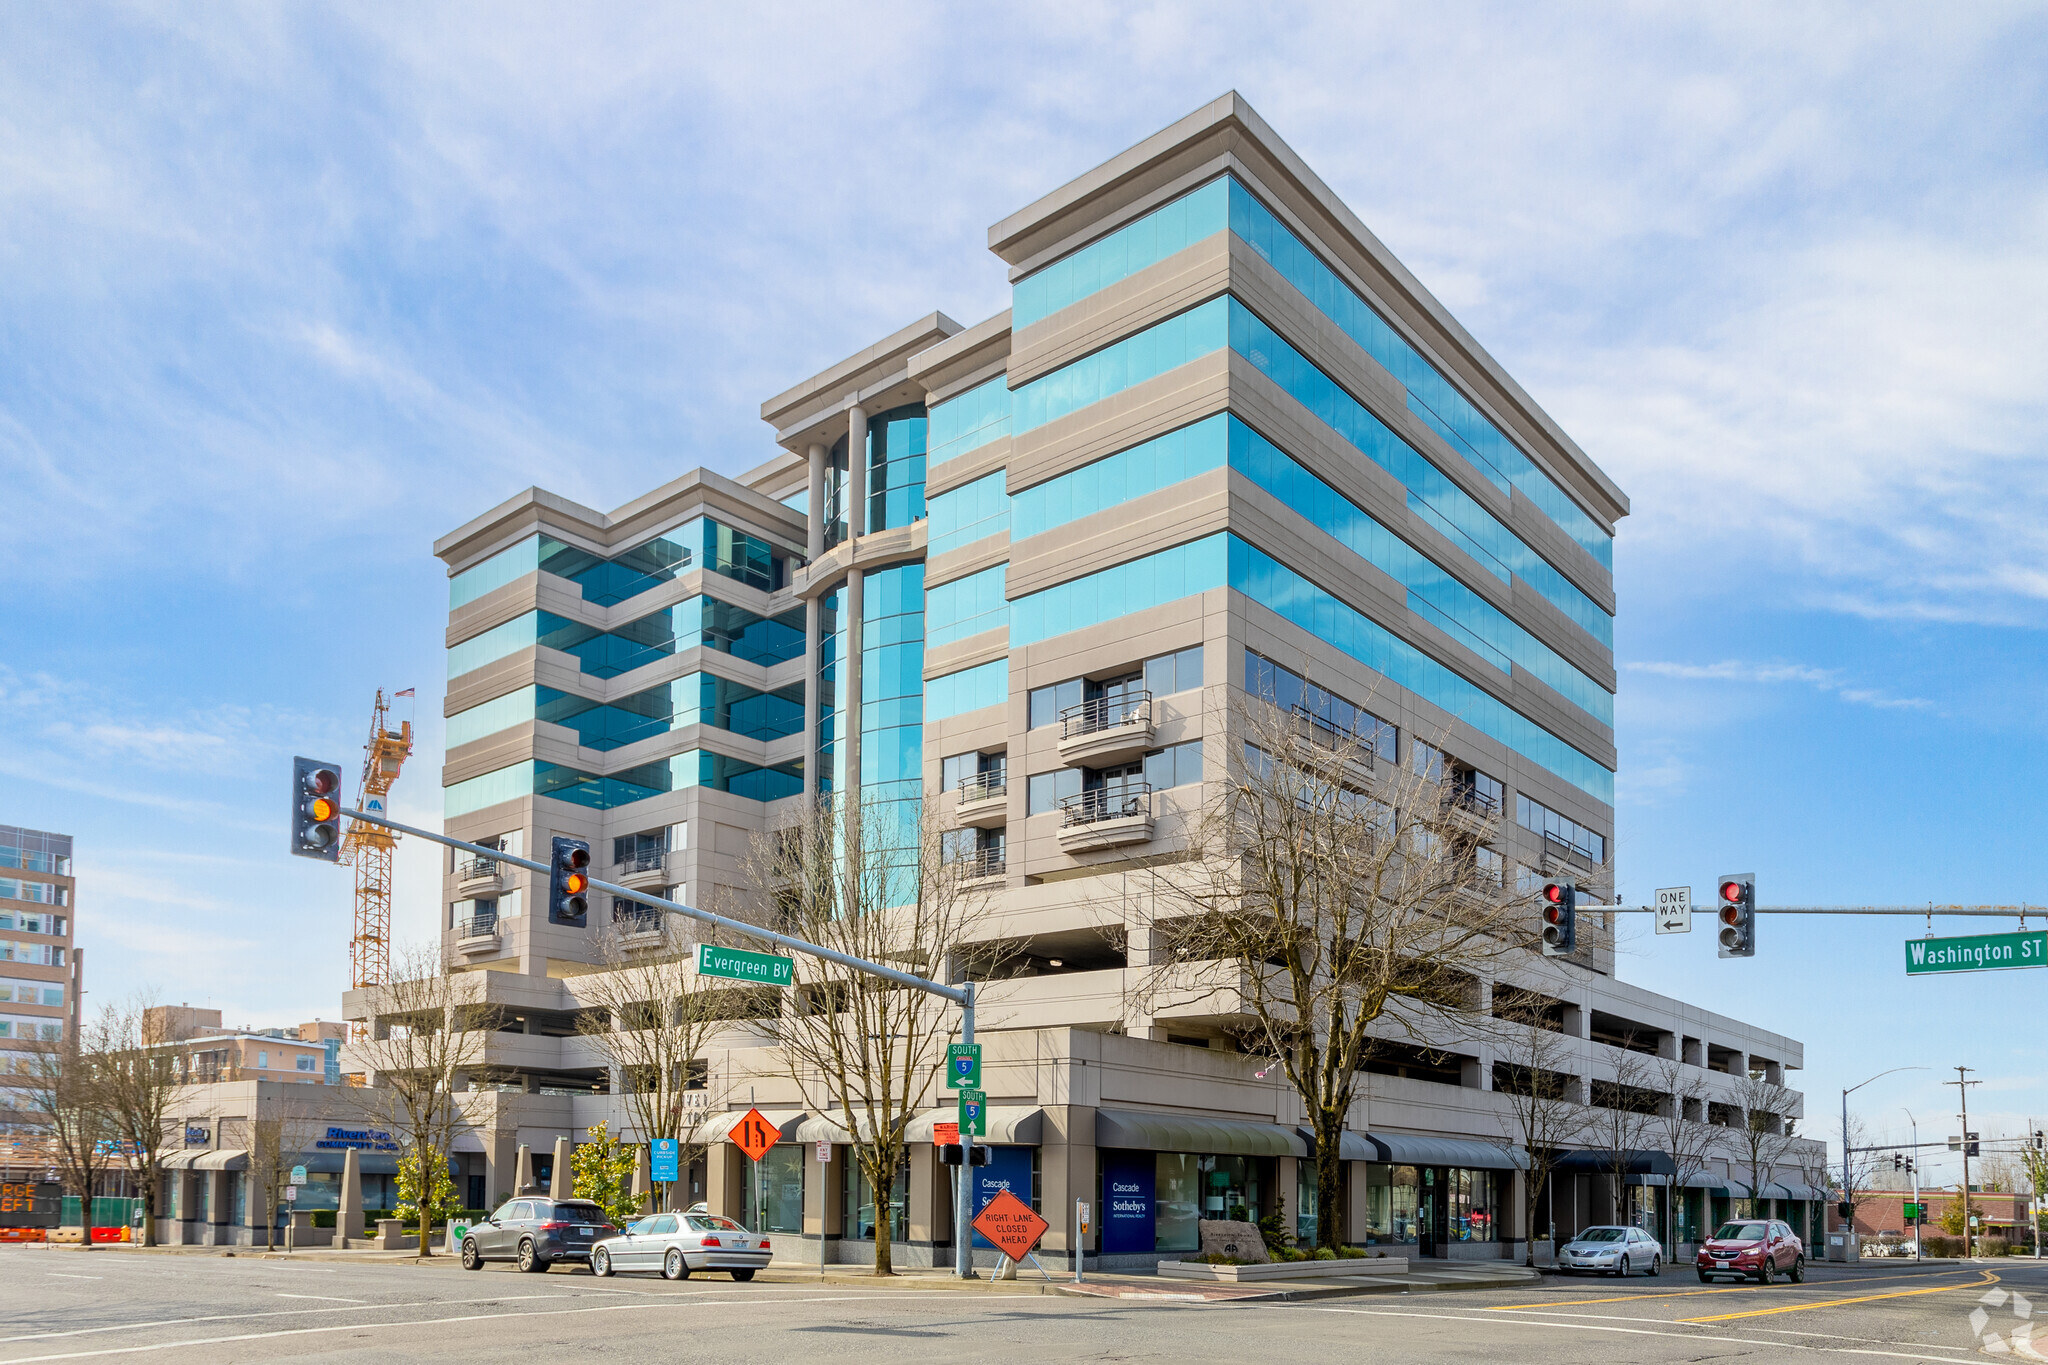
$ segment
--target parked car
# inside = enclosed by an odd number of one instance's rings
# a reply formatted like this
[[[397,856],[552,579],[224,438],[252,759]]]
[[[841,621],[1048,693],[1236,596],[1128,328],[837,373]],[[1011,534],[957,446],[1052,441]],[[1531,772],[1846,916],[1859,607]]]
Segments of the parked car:
[[[1601,1273],[1623,1276],[1641,1268],[1649,1277],[1661,1273],[1662,1255],[1660,1245],[1641,1229],[1615,1225],[1589,1227],[1579,1232],[1558,1251],[1557,1267],[1560,1271]]]
[[[508,1200],[499,1209],[470,1228],[461,1245],[461,1263],[466,1269],[478,1270],[489,1260],[511,1260],[524,1272],[544,1272],[557,1262],[588,1262],[593,1244],[617,1230],[596,1203],[580,1200],[556,1200],[543,1196],[521,1196]]]
[[[1702,1246],[1695,1261],[1700,1280],[1705,1283],[1719,1277],[1753,1278],[1760,1283],[1770,1283],[1777,1273],[1783,1272],[1795,1283],[1804,1282],[1804,1250],[1801,1241],[1782,1220],[1744,1219],[1726,1221]]]
[[[771,1261],[771,1239],[751,1232],[733,1220],[694,1209],[684,1213],[663,1213],[637,1219],[621,1232],[600,1241],[589,1251],[592,1272],[600,1277],[626,1271],[659,1271],[665,1279],[682,1280],[699,1270],[727,1270],[735,1281],[748,1281]]]

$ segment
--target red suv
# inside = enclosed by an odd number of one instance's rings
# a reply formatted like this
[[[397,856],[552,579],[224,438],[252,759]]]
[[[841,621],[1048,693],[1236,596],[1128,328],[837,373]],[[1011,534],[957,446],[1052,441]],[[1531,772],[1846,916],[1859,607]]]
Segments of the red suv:
[[[1743,1219],[1726,1221],[1713,1236],[1702,1245],[1695,1263],[1702,1282],[1724,1275],[1770,1283],[1778,1272],[1784,1272],[1793,1283],[1804,1282],[1804,1246],[1783,1221],[1763,1219]]]

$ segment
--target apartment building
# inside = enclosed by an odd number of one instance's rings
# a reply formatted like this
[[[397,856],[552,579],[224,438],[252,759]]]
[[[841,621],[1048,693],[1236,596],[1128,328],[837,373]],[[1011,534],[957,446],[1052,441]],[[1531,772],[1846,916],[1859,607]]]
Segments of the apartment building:
[[[1567,872],[1595,894],[1610,886],[1615,772],[1612,531],[1629,506],[1621,491],[1243,100],[1229,94],[993,226],[987,240],[1012,281],[1012,308],[967,327],[936,311],[762,403],[780,454],[736,479],[696,468],[607,514],[531,488],[436,542],[450,577],[446,830],[455,837],[542,859],[555,834],[591,840],[600,877],[710,907],[749,904],[748,848],[801,803],[858,787],[866,799],[935,801],[962,871],[993,891],[1025,972],[986,987],[985,1066],[999,1179],[1049,1210],[1100,1200],[1092,1252],[1140,1261],[1192,1247],[1198,1218],[1287,1208],[1303,1229],[1335,1216],[1351,1239],[1448,1256],[1519,1255],[1522,1163],[1507,1139],[1493,1046],[1477,1031],[1386,1049],[1351,1120],[1347,1207],[1319,1211],[1296,1102],[1237,1048],[1233,1017],[1213,1000],[1134,1007],[1133,976],[1149,966],[1146,868],[1173,857],[1228,761],[1233,711],[1247,692],[1369,741],[1374,762],[1448,782],[1498,833],[1484,857],[1519,881]],[[467,1101],[493,1196],[508,1190],[514,1150],[622,1116],[613,1078],[578,1037],[579,980],[648,925],[635,904],[596,905],[582,928],[547,923],[543,883],[493,858],[448,860],[445,956],[507,1020],[490,1045],[496,1084]],[[797,1144],[847,1140],[829,1115],[811,1113],[760,1036],[737,1026],[706,1061],[711,1117],[758,1103],[791,1139],[759,1172],[722,1149],[696,1178],[717,1205],[855,1260],[876,1216],[889,1217],[906,1262],[940,1256],[954,1234],[927,1118],[896,1192],[878,1200],[839,1154],[821,1168]],[[1489,981],[1549,1000],[1581,1098],[1593,1098],[1630,1049],[1698,1068],[1724,1117],[1743,1079],[1799,1069],[1799,1042],[1616,980],[1612,933],[1594,915],[1569,962],[1536,957]],[[1605,1189],[1590,1155],[1550,1191],[1551,1224],[1658,1216],[1654,1161],[1623,1190]],[[1821,1192],[1783,1177],[1759,1191],[1805,1224]],[[1719,1157],[1695,1201],[1750,1197],[1743,1174]],[[1048,1251],[1070,1256],[1071,1235],[1054,1216]]]
[[[181,1055],[181,1076],[196,1085],[235,1080],[257,1080],[304,1084],[340,1084],[339,1052],[347,1032],[345,1023],[314,1020],[295,1027],[233,1028],[222,1025],[222,1011],[184,1006],[151,1006],[144,1010],[144,1037]]]
[[[57,1042],[76,1029],[79,1017],[79,975],[83,964],[73,944],[75,884],[72,836],[0,824],[0,1070],[13,1071],[28,1065],[23,1054],[29,1044]],[[14,1132],[22,1125],[17,1104],[10,1104],[0,1119]]]

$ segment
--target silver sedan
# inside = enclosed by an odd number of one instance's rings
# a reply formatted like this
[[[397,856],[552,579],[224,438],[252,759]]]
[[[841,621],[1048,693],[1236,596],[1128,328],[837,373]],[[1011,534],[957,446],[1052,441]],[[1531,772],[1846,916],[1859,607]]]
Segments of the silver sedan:
[[[1585,1271],[1623,1276],[1640,1269],[1650,1276],[1659,1275],[1662,1263],[1661,1246],[1642,1229],[1612,1225],[1585,1228],[1559,1250],[1556,1264],[1559,1271]]]
[[[682,1280],[699,1270],[724,1270],[736,1281],[751,1281],[757,1270],[771,1263],[770,1238],[747,1231],[741,1224],[720,1216],[694,1210],[686,1213],[663,1213],[640,1218],[615,1235],[598,1241],[590,1252],[590,1266],[599,1278],[626,1271],[658,1271],[669,1280]]]

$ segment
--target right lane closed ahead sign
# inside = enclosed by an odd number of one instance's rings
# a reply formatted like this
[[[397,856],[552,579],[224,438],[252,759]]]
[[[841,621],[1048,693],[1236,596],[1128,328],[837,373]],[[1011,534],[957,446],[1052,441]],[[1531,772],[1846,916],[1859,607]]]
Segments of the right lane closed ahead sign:
[[[1048,1229],[1049,1223],[1009,1190],[1002,1190],[972,1221],[973,1228],[1014,1262],[1022,1262]]]

